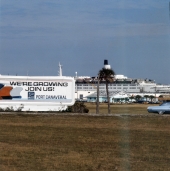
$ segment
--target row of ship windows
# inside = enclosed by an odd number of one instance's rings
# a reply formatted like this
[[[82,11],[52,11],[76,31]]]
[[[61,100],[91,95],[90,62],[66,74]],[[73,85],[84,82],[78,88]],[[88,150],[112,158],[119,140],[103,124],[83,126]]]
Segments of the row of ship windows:
[[[79,87],[76,88],[79,89],[95,89],[97,88],[87,87],[83,87],[85,88]],[[112,87],[114,88],[110,87],[108,88],[111,89],[128,89],[128,88],[124,88],[118,87],[119,88]],[[130,90],[131,89],[140,89],[140,87],[129,87]],[[106,89],[102,87],[103,88],[100,87],[100,89]]]
[[[86,87],[82,86],[75,86],[78,88],[89,88],[87,87],[92,88],[97,88],[97,86],[90,86]],[[139,87],[137,86],[129,86],[127,87],[128,86],[124,87],[123,88],[134,87]],[[99,88],[105,88],[105,86],[99,86]],[[113,86],[109,86],[109,88],[113,88],[111,87]],[[121,88],[120,86],[118,87],[117,88]],[[117,87],[113,87],[114,88],[115,88]]]
[[[108,85],[111,86],[138,86],[136,84],[124,85],[120,84],[116,84],[114,85]],[[84,85],[80,84],[76,85],[79,86],[92,86],[92,85],[88,84],[90,85],[86,84],[82,84]],[[100,87],[103,86],[105,86],[105,83],[104,85],[100,85]],[[97,86],[98,85],[94,85],[93,86]]]

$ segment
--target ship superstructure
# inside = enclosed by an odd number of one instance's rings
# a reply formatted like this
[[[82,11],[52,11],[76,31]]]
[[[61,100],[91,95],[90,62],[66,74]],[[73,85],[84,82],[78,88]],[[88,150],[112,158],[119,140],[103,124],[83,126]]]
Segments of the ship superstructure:
[[[162,94],[169,94],[170,92],[170,85],[162,85],[156,84],[154,80],[148,79],[137,79],[129,78],[123,75],[116,75],[114,76],[114,80],[113,82],[109,84],[109,92],[113,93],[117,93],[122,92],[129,94],[129,96],[133,96],[140,95],[142,96],[147,95],[155,95],[153,96],[158,97]],[[96,75],[96,77],[80,76],[81,77],[76,76],[75,79],[75,98],[78,99],[86,99],[87,96],[97,91],[97,85],[98,79]],[[99,91],[105,92],[106,90],[105,81],[103,80],[104,81],[100,81],[99,87]],[[110,67],[107,60],[105,60],[104,63],[104,67],[109,69]]]

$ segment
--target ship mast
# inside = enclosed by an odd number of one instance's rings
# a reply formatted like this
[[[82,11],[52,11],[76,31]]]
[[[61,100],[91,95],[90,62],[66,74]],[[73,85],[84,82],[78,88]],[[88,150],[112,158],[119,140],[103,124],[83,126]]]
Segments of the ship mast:
[[[59,68],[58,75],[61,76],[62,76],[62,66],[59,61]]]

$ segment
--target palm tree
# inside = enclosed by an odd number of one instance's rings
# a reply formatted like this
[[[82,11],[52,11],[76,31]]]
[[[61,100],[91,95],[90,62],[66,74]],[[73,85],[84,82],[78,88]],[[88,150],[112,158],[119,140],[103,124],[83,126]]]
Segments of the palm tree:
[[[96,107],[96,114],[99,114],[99,80],[100,82],[99,77],[98,75],[97,80],[98,80],[97,87],[97,94]]]
[[[144,95],[144,96],[146,100],[146,102],[149,97],[149,95]]]
[[[131,103],[134,98],[135,100],[135,97],[134,96],[130,96],[129,98],[131,101]]]
[[[136,95],[135,99],[136,97],[136,101],[137,101],[142,97],[140,95]]]
[[[163,95],[160,95],[158,99],[160,100],[158,101],[163,101]]]
[[[151,103],[155,97],[156,96],[150,95],[149,98],[151,99]]]
[[[99,72],[98,74],[100,82],[101,81],[103,81],[104,79],[106,86],[107,99],[108,103],[108,112],[110,115],[110,100],[108,88],[108,84],[112,82],[113,82],[114,78],[115,72],[111,69],[102,68]]]

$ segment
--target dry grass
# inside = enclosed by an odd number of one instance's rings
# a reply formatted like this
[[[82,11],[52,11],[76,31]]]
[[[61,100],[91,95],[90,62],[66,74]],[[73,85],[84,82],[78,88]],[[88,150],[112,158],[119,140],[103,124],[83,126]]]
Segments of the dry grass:
[[[140,104],[134,103],[132,104],[111,104],[111,113],[116,114],[148,114],[147,109],[147,107],[152,105],[153,107],[155,104]],[[89,113],[96,113],[96,104],[94,103],[85,103],[85,104],[89,110]],[[100,103],[99,108],[100,115],[101,114],[107,114],[108,110],[107,109],[107,104],[105,103]],[[160,105],[158,104],[156,104],[156,106]]]
[[[166,116],[153,115],[151,116],[136,116],[106,117],[82,116],[42,115],[30,115],[26,114],[18,115],[10,115],[4,114],[0,116],[0,170],[7,171],[74,171],[112,171],[116,170],[123,171],[129,170],[136,171],[142,171],[146,170],[155,171],[157,170],[162,171],[170,170],[170,148],[169,144],[170,140],[170,117]]]

